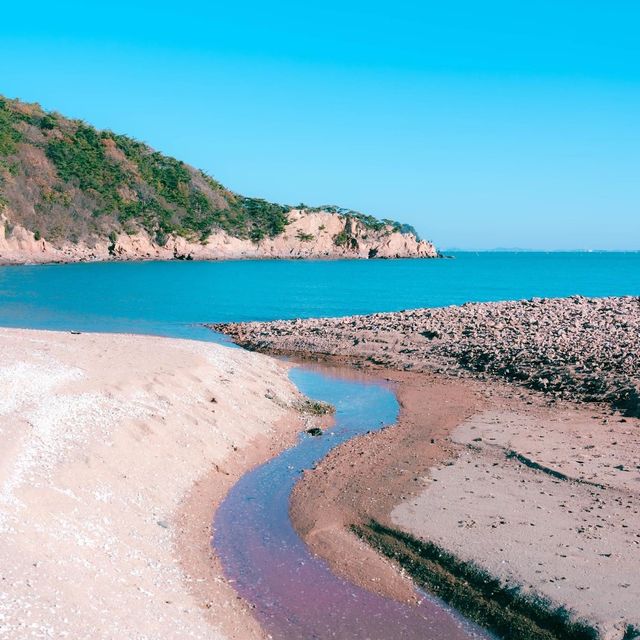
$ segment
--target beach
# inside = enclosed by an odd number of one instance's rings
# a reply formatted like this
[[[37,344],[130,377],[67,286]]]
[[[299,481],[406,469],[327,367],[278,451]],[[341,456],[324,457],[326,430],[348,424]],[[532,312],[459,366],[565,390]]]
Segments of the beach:
[[[143,3],[6,3],[0,25],[3,73],[0,91],[0,640],[640,640],[640,38],[640,2],[270,3],[202,3],[174,7]]]
[[[634,403],[618,404],[621,388],[637,388],[637,299],[533,301],[534,313],[512,313],[526,303],[501,303],[347,318],[233,325],[226,328],[237,342],[254,349],[355,366],[395,385],[403,409],[398,426],[360,437],[337,448],[296,486],[290,509],[295,525],[313,549],[350,579],[402,600],[413,596],[400,581],[385,580],[384,567],[370,562],[361,537],[384,551],[385,540],[366,531],[371,521],[421,540],[488,575],[547,609],[595,631],[597,637],[615,640],[632,637],[638,627],[640,498],[638,458],[640,426]],[[425,334],[445,327],[457,338],[466,335],[467,342]],[[473,318],[480,331],[469,331],[459,318]],[[579,350],[589,366],[579,370],[573,361]],[[617,353],[626,363],[619,367],[604,354]],[[543,332],[536,327],[536,311],[547,320]],[[543,359],[548,388],[539,386]],[[522,349],[522,344],[538,341],[539,349]],[[508,370],[529,372],[527,376],[511,376]],[[464,360],[460,355],[474,352],[475,360]],[[420,324],[420,316],[429,318],[430,328]],[[514,323],[514,317],[528,319],[527,325]],[[588,388],[601,390],[590,398]],[[351,529],[360,527],[360,539]]]
[[[630,639],[638,628],[640,548],[640,426],[631,391],[637,383],[637,298],[499,303],[344,318],[215,325],[246,348],[294,357],[286,361],[217,344],[146,336],[0,329],[0,431],[5,445],[0,455],[0,567],[0,638],[93,637],[265,639],[248,603],[239,597],[211,548],[214,512],[232,486],[249,470],[277,455],[312,425],[326,428],[328,416],[317,416],[287,376],[296,359],[348,379],[377,381],[394,390],[401,406],[397,424],[347,440],[301,476],[289,501],[291,521],[312,552],[327,561],[333,572],[368,590],[401,603],[417,602],[414,580],[487,628],[498,623],[487,617],[499,589],[528,603],[526,616],[509,603],[499,610],[533,632],[517,637]],[[492,586],[492,594],[467,593],[471,573]],[[547,635],[544,619],[549,614],[562,625],[564,635]],[[447,579],[448,593],[432,576]],[[542,362],[548,385],[540,386]],[[582,635],[565,635],[577,624]]]
[[[241,474],[293,442],[305,419],[296,408],[301,397],[287,377],[287,366],[273,359],[213,344],[142,336],[81,334],[4,329],[0,331],[0,433],[4,444],[0,456],[0,535],[0,638],[262,638],[261,630],[224,576],[210,549],[211,521],[217,503]]]
[[[504,384],[450,379],[440,375],[375,371],[371,376],[386,378],[395,385],[402,407],[399,425],[352,440],[333,451],[295,487],[290,510],[295,526],[314,551],[328,560],[334,570],[357,583],[396,599],[409,600],[416,596],[405,583],[407,573],[391,576],[385,560],[370,558],[370,549],[350,530],[353,525],[366,525],[371,520],[429,541],[466,562],[480,566],[507,586],[566,608],[576,620],[584,620],[604,638],[621,639],[629,625],[637,625],[640,511],[638,488],[637,450],[640,446],[640,420],[616,417],[594,406],[586,410],[567,402],[552,406],[536,393],[515,391]]]
[[[470,372],[480,379],[497,378],[543,392],[553,399],[606,403],[628,415],[640,416],[640,298],[636,296],[595,298],[573,296],[568,298],[537,298],[507,302],[467,303],[463,305],[331,318],[303,319],[262,323],[217,324],[212,327],[230,335],[236,343],[256,350],[274,353],[325,356],[365,366],[381,366],[397,370],[431,372],[459,375]]]

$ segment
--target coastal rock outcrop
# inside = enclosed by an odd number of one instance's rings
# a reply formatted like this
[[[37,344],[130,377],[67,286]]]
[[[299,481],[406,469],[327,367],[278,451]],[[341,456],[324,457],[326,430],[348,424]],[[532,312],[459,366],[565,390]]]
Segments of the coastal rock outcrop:
[[[436,309],[420,309],[352,317],[237,324],[215,324],[211,328],[229,335],[240,345],[261,351],[269,352],[345,358],[365,364],[381,365],[404,370],[453,372],[470,371],[479,376],[497,376],[557,397],[603,402],[630,416],[640,416],[640,297],[588,298],[575,296],[567,299],[538,299],[496,303],[479,303]]]
[[[417,239],[412,233],[401,233],[388,224],[378,231],[369,229],[358,220],[350,221],[345,216],[327,211],[307,211],[303,209],[295,209],[290,212],[287,225],[282,234],[255,242],[248,239],[234,237],[223,231],[215,231],[203,242],[192,242],[180,236],[167,238],[161,246],[147,231],[141,229],[134,233],[119,233],[111,239],[97,239],[90,243],[78,243],[64,242],[55,244],[43,238],[35,239],[34,233],[19,225],[12,225],[6,216],[0,216],[0,264],[57,263],[99,261],[158,260],[289,259],[360,259],[435,258],[440,256],[432,242]],[[341,243],[340,238],[346,227],[350,228],[349,243]]]

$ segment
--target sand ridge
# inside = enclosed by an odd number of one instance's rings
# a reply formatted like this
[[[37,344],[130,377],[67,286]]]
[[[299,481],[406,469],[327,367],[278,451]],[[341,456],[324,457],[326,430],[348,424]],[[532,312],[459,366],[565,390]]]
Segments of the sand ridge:
[[[484,406],[486,402],[479,389],[459,381],[431,375],[417,375],[396,371],[358,372],[346,367],[330,367],[341,375],[385,382],[393,386],[401,406],[400,422],[381,431],[356,437],[333,450],[297,483],[292,494],[290,512],[294,525],[314,553],[327,559],[333,571],[370,590],[401,601],[415,601],[416,594],[414,584],[348,530],[349,525],[367,521],[372,518],[385,522],[401,497],[415,494],[421,487],[418,476],[427,472],[430,467],[454,455],[455,449],[447,440],[448,433],[461,422]]]

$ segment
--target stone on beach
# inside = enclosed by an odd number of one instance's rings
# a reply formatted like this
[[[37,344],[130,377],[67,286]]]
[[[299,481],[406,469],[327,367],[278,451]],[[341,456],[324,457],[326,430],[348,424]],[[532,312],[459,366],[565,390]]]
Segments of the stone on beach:
[[[494,303],[468,303],[458,307],[423,309],[349,317],[268,322],[217,324],[211,327],[231,336],[238,344],[261,351],[343,358],[366,365],[378,365],[404,370],[445,372],[470,371],[481,377],[488,375],[500,377],[560,398],[604,402],[630,416],[640,416],[640,297],[588,298],[575,296],[562,299],[539,299]]]

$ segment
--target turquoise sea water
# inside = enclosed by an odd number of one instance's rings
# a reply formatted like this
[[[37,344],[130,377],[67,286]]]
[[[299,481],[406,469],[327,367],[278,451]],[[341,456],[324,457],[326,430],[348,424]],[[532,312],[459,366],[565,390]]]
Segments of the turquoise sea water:
[[[296,317],[333,316],[465,303],[469,301],[487,301],[580,294],[592,296],[619,295],[640,295],[640,253],[456,253],[455,259],[433,260],[347,261],[262,261],[122,263],[0,267],[0,325],[39,328],[137,332],[212,340],[213,335],[197,325],[203,322],[282,319]]]

